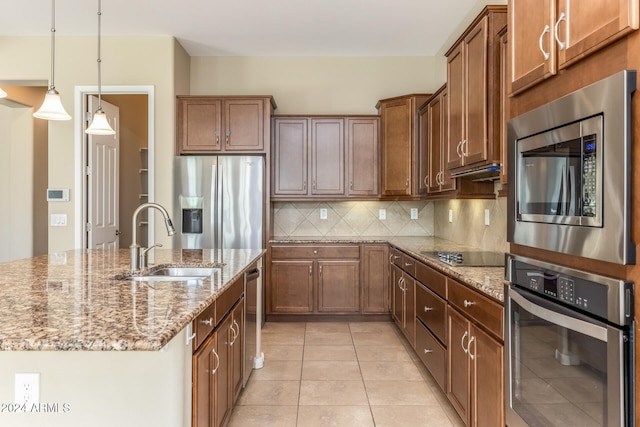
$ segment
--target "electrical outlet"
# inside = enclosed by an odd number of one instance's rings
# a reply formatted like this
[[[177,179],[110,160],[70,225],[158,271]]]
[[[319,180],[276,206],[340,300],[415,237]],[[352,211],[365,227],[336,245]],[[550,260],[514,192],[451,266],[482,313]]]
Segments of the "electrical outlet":
[[[320,208],[320,219],[327,219],[327,209],[325,208]]]
[[[379,209],[379,219],[382,220],[386,220],[386,209],[382,208],[383,209]]]
[[[484,214],[484,224],[487,226],[491,225],[490,224],[490,211],[489,209],[485,209]]]
[[[453,213],[452,209],[449,209],[448,212],[448,222],[452,223],[453,221]]]
[[[410,211],[410,218],[413,219],[418,219],[418,209],[416,208],[411,208]]]
[[[15,373],[15,404],[22,405],[31,405],[40,403],[40,373]]]

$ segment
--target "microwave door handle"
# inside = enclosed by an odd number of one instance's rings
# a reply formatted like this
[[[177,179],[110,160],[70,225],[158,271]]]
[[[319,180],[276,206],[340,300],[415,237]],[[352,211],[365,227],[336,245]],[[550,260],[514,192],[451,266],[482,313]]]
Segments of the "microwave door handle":
[[[528,272],[525,274],[529,277],[540,277],[546,280],[554,280],[558,278],[559,277],[559,273],[558,275],[548,275],[543,273],[533,272]]]
[[[608,342],[608,332],[605,327],[579,319],[562,314],[554,310],[551,304],[540,298],[534,298],[540,302],[534,303],[520,293],[513,289],[509,289],[508,296],[511,300],[528,312],[542,319],[559,326],[588,336],[603,342]],[[548,305],[548,308],[542,305]]]
[[[575,211],[576,203],[576,190],[575,169],[575,165],[570,165],[568,170],[569,180],[568,179],[570,190],[569,188],[570,199],[569,197],[568,213],[571,217],[576,215]]]
[[[567,201],[568,197],[567,184],[568,177],[566,163],[562,167],[562,173],[561,194],[560,198],[561,202],[561,208],[560,213],[563,217],[567,215]]]

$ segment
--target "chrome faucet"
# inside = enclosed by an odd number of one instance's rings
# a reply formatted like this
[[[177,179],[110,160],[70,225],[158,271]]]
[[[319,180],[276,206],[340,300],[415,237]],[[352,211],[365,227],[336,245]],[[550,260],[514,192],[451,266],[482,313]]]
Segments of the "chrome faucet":
[[[137,242],[137,218],[140,212],[149,208],[154,208],[158,210],[163,214],[167,231],[169,236],[175,235],[176,231],[173,225],[168,213],[165,208],[158,204],[154,203],[144,203],[137,207],[132,216],[132,242],[130,246],[131,264],[131,272],[137,272],[142,266],[146,267],[146,253],[156,245],[152,246],[149,248],[142,248]]]

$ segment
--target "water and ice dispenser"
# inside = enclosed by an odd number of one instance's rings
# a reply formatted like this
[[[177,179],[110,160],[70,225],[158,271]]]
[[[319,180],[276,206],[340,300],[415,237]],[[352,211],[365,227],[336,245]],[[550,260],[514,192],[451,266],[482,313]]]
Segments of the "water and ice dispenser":
[[[203,234],[203,209],[204,197],[180,197],[182,214],[181,229],[182,234]]]

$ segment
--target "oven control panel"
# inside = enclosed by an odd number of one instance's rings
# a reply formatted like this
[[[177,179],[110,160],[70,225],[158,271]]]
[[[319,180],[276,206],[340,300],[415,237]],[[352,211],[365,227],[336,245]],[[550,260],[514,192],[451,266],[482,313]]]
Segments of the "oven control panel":
[[[523,288],[552,300],[614,322],[618,324],[626,324],[631,321],[633,309],[633,283],[584,272],[535,260],[528,262],[513,259],[514,255],[509,255],[509,261],[507,267],[507,279],[512,282],[513,286]]]

